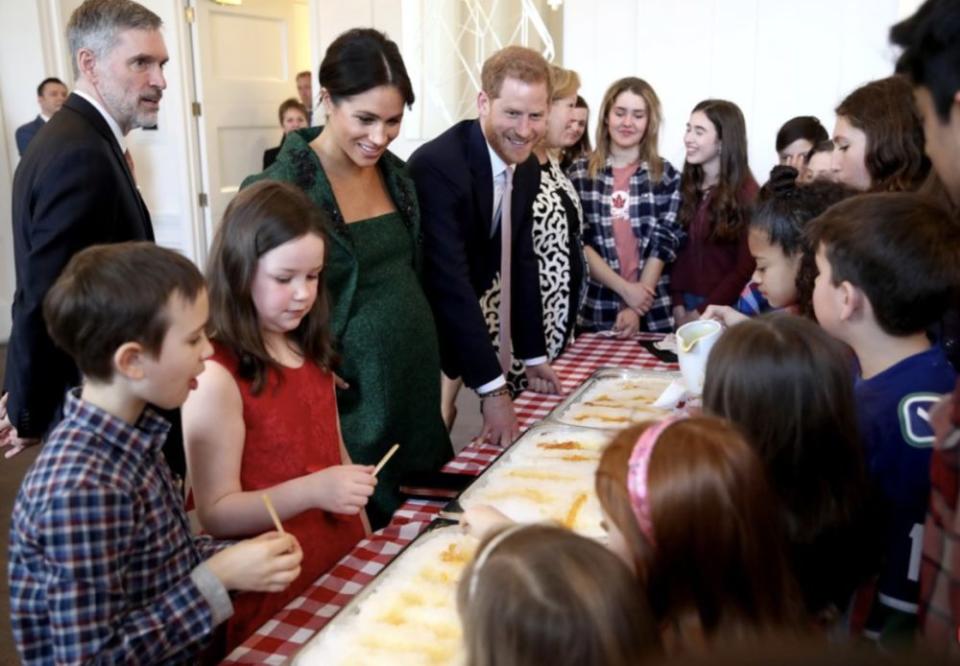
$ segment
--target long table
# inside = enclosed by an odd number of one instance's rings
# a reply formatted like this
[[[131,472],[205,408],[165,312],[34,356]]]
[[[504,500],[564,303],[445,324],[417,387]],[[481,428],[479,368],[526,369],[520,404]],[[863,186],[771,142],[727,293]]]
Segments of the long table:
[[[332,569],[257,631],[227,657],[223,664],[283,664],[375,577],[403,548],[424,531],[446,502],[408,499],[395,514],[390,524],[362,541]],[[662,362],[637,343],[643,340],[656,339],[663,336],[641,334],[632,340],[619,340],[596,334],[586,334],[579,337],[553,364],[562,382],[564,393],[574,390],[598,368],[610,366],[666,371],[677,370],[677,365]],[[479,475],[501,451],[498,447],[474,441],[445,466],[443,471]],[[562,400],[561,396],[544,395],[526,391],[515,400],[521,431],[542,420]]]

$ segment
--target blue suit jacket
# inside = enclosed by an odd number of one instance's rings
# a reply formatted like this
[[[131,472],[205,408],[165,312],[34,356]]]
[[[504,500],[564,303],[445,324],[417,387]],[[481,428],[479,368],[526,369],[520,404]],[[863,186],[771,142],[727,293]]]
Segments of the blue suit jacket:
[[[15,135],[18,151],[21,157],[25,154],[28,145],[40,129],[46,123],[39,114],[34,120],[21,126],[16,130]]]
[[[489,152],[478,120],[462,121],[416,150],[408,161],[408,169],[414,180],[420,205],[424,253],[424,281],[438,327],[443,370],[450,377],[462,377],[469,388],[479,387],[501,375],[501,368],[487,329],[479,299],[492,283],[499,269],[501,240],[499,226],[493,239],[489,234],[493,210],[493,183]],[[545,348],[537,262],[532,242],[532,206],[540,185],[540,170],[536,157],[517,166],[514,175],[512,203],[512,338],[515,358],[532,358],[546,355]]]

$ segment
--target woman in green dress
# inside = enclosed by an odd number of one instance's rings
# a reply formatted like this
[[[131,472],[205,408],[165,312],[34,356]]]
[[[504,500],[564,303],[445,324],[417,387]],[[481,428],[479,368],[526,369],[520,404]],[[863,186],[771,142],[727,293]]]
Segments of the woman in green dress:
[[[347,385],[338,390],[338,405],[344,442],[355,464],[375,464],[395,442],[401,447],[379,474],[377,488],[367,510],[373,527],[384,526],[400,503],[398,481],[412,471],[436,470],[452,456],[452,447],[440,413],[440,360],[435,323],[420,282],[420,220],[416,194],[403,162],[386,149],[399,132],[405,105],[410,108],[415,97],[397,45],[375,29],[353,29],[341,35],[330,45],[320,66],[321,101],[327,117],[325,128],[308,128],[289,133],[273,166],[244,180],[243,187],[263,178],[284,181],[300,186],[333,219],[325,276],[331,299],[331,327],[341,359],[338,374]]]

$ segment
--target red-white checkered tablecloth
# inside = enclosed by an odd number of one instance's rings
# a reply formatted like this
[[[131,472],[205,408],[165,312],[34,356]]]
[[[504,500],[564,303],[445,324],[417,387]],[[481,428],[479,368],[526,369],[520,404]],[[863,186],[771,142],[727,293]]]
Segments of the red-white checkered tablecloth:
[[[259,629],[242,645],[234,650],[223,664],[249,663],[278,665],[287,661],[353,597],[358,593],[408,544],[428,526],[445,503],[425,500],[408,500],[395,514],[390,524],[362,541],[329,572],[320,578],[300,596]],[[636,340],[624,341],[588,333],[577,339],[553,365],[562,381],[564,394],[576,388],[600,367],[627,367],[661,371],[677,370],[677,365],[661,362],[637,343],[642,340],[660,337],[640,335]],[[475,442],[466,447],[443,470],[476,475],[485,469],[500,452],[498,447]],[[538,394],[527,391],[518,397],[515,403],[522,431],[540,421],[561,401],[562,397]]]

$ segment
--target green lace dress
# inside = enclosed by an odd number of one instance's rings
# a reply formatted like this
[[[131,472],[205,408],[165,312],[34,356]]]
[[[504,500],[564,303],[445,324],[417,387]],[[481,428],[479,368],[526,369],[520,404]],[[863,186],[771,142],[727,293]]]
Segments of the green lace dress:
[[[337,401],[344,441],[353,461],[362,464],[375,464],[395,442],[401,447],[378,475],[378,485],[367,511],[374,528],[385,525],[401,502],[397,483],[407,472],[439,469],[452,455],[452,447],[440,413],[440,366],[436,327],[419,279],[419,213],[415,192],[401,160],[387,152],[378,164],[397,212],[345,224],[318,158],[308,144],[320,133],[320,128],[308,128],[288,134],[276,161],[268,170],[244,180],[243,188],[263,178],[298,184],[332,219],[325,278],[331,301],[331,328],[341,361],[337,372],[351,387],[338,391]]]

